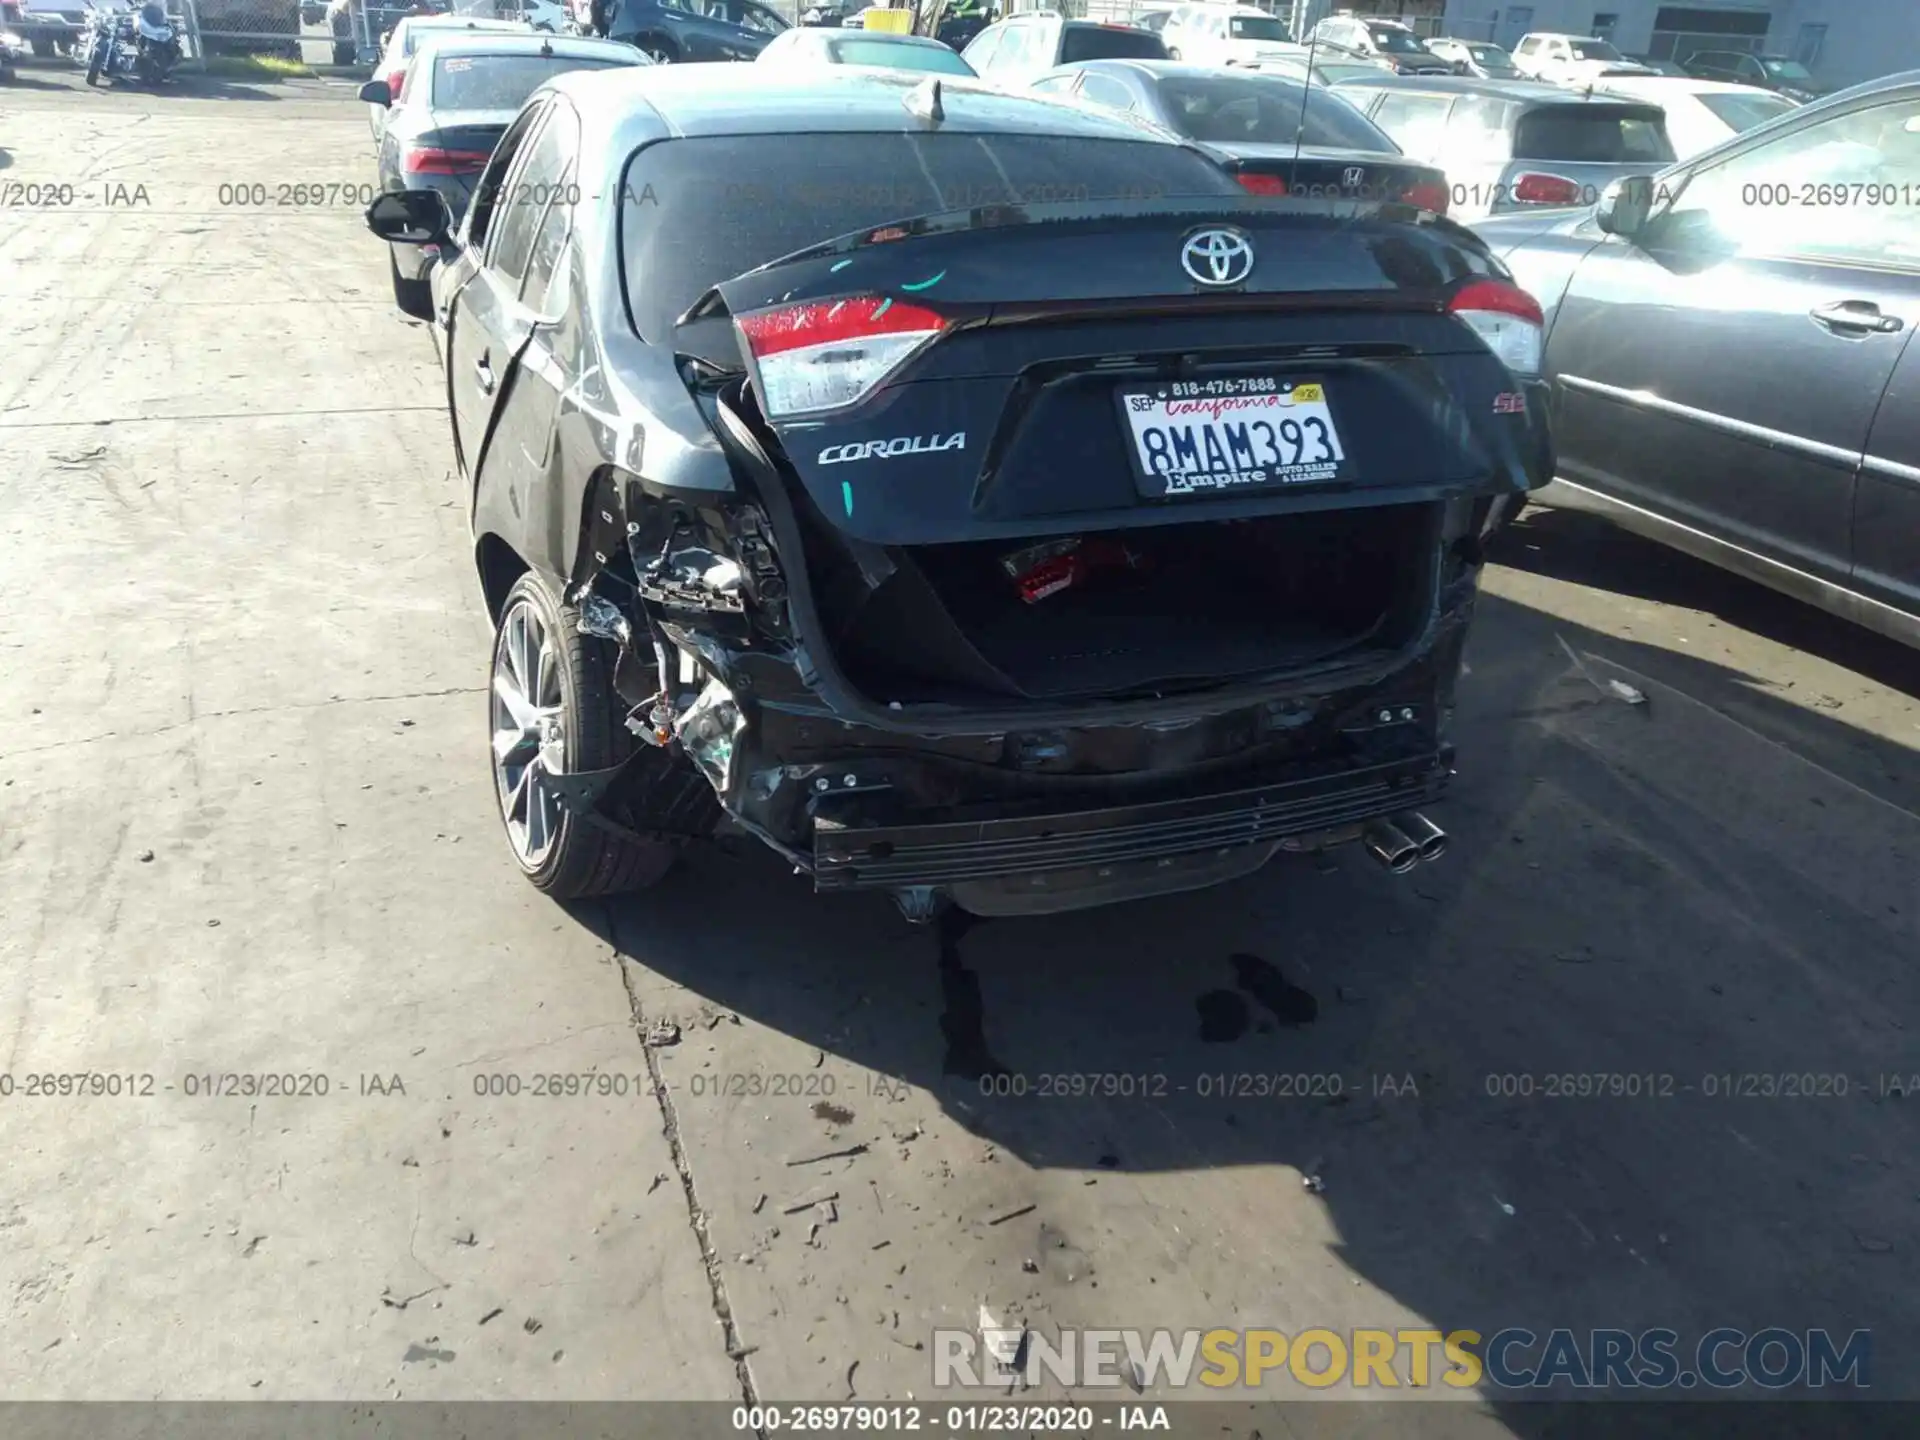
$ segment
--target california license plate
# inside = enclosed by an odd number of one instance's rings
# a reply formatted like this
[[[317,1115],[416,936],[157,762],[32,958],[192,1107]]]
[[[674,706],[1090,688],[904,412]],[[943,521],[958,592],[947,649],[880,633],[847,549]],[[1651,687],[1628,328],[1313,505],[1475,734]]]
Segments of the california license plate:
[[[1117,395],[1130,432],[1138,490],[1147,498],[1184,498],[1342,481],[1346,456],[1321,382],[1257,377],[1169,382],[1121,388]]]

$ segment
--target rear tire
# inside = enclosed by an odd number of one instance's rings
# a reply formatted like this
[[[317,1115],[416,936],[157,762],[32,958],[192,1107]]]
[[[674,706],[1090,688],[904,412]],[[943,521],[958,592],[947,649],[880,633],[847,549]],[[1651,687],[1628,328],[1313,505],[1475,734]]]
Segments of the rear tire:
[[[101,65],[97,55],[89,59],[85,79],[88,86],[96,86],[100,83]]]
[[[1176,47],[1169,47],[1168,52],[1168,58],[1172,61],[1180,61],[1182,57],[1180,50]]]
[[[671,64],[679,61],[679,51],[671,40],[655,34],[648,34],[636,38],[632,43],[657,64]]]
[[[413,318],[429,321],[433,318],[433,306],[430,279],[409,280],[401,275],[390,247],[389,252],[390,268],[395,304],[404,313]]]
[[[542,578],[529,570],[507,592],[496,633],[489,694],[492,770],[510,850],[529,881],[546,895],[563,900],[646,889],[661,880],[672,866],[678,850],[671,841],[630,838],[608,831],[566,811],[541,783],[550,757],[564,774],[606,769],[633,758],[642,747],[624,727],[625,708],[612,685],[612,643],[579,633],[577,611],[557,598]],[[633,763],[660,772],[683,765],[694,783],[705,784],[675,752],[644,747]]]

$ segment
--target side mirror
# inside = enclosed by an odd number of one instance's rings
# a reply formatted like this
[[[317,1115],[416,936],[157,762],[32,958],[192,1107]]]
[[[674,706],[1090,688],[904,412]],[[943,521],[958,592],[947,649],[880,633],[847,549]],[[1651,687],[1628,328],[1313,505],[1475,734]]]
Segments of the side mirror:
[[[449,243],[454,220],[446,199],[438,191],[422,189],[382,193],[367,208],[365,217],[369,230],[380,238],[391,243],[421,245]]]
[[[1614,180],[1606,186],[1596,206],[1595,222],[1602,231],[1632,241],[1646,229],[1655,197],[1652,177],[1634,176]]]
[[[358,97],[361,101],[383,107],[391,106],[392,100],[389,84],[385,81],[371,80],[362,85],[358,92]]]

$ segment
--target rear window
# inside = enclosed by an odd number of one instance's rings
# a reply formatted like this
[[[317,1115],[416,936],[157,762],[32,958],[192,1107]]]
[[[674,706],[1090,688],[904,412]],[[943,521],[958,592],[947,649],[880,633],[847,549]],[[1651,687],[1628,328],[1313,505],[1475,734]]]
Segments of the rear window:
[[[453,110],[518,110],[537,87],[558,75],[574,71],[608,69],[624,63],[616,60],[537,55],[495,55],[441,56],[435,64],[431,103],[434,108]]]
[[[1620,62],[1624,59],[1620,52],[1607,42],[1596,40],[1575,40],[1569,43],[1573,58],[1584,61]]]
[[[1513,156],[1516,160],[1603,164],[1665,163],[1676,159],[1661,118],[1643,111],[1625,111],[1590,105],[1571,105],[1532,110],[1521,118],[1515,130]]]
[[[1396,145],[1348,102],[1319,88],[1308,88],[1277,76],[1267,78],[1239,77],[1223,72],[1218,75],[1164,77],[1158,88],[1167,115],[1178,132],[1202,142],[1226,145],[1249,143],[1318,146],[1396,153]]]
[[[629,306],[642,337],[653,344],[670,339],[675,319],[712,286],[819,242],[914,216],[977,206],[1242,194],[1226,173],[1192,151],[1163,142],[1066,136],[941,133],[847,134],[687,138],[644,147],[630,160],[623,185],[621,241]],[[728,336],[714,358],[732,353]]]
[[[1511,67],[1511,56],[1500,47],[1487,45],[1466,46],[1475,63],[1491,68]]]
[[[891,67],[967,76],[975,74],[972,68],[958,53],[943,45],[918,45],[894,43],[872,39],[834,41],[830,47],[833,58],[841,64]]]
[[[1695,97],[1703,107],[1736,132],[1743,132],[1780,115],[1799,108],[1793,102],[1772,94],[1702,93]]]
[[[1398,54],[1416,54],[1427,53],[1424,46],[1409,32],[1392,27],[1374,27],[1369,31],[1375,48],[1383,52]]]
[[[1059,62],[1064,64],[1097,59],[1165,59],[1169,53],[1160,37],[1149,32],[1123,26],[1071,25],[1066,26]]]
[[[1292,39],[1288,28],[1277,18],[1262,16],[1230,16],[1229,21],[1228,37],[1235,39],[1287,43]]]

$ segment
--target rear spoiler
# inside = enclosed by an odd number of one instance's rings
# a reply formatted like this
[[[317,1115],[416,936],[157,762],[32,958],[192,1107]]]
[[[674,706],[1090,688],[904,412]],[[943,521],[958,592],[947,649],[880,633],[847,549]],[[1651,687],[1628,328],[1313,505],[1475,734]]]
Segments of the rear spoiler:
[[[904,242],[945,240],[979,232],[1013,230],[1066,232],[1095,226],[1111,236],[1223,224],[1254,232],[1273,229],[1281,220],[1311,233],[1389,224],[1412,240],[1414,230],[1445,230],[1433,243],[1442,248],[1492,253],[1471,231],[1410,205],[1375,201],[1275,198],[1250,195],[1237,189],[1215,195],[979,206],[899,219],[845,234],[799,250],[709,287],[675,322],[676,327],[731,313],[737,314],[778,304],[845,293],[848,287],[919,292],[932,289],[947,275],[946,269],[927,274],[910,265],[876,265],[870,262],[908,253],[915,247],[875,252]],[[1296,293],[1299,287],[1252,284],[1229,294]],[[1218,166],[1220,157],[1198,146],[1188,147]],[[983,297],[955,297],[963,303],[979,303]],[[1016,300],[1015,296],[997,293],[992,300]]]

